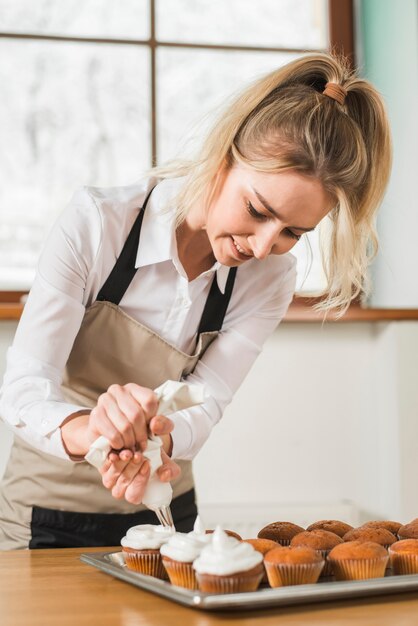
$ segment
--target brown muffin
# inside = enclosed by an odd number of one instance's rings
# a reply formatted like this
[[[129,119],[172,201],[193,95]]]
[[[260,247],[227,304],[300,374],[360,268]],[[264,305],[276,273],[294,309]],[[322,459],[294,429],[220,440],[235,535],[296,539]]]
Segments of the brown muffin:
[[[233,537],[238,540],[241,541],[242,539],[242,537],[237,533],[233,531],[229,530],[224,530],[225,533],[229,536]],[[206,530],[205,534],[211,534],[215,531],[213,530]]]
[[[353,541],[362,541],[373,542],[386,547],[396,542],[397,538],[389,531],[383,528],[361,527],[350,531],[343,536],[343,540],[346,542]]]
[[[394,574],[418,574],[418,539],[406,539],[394,543],[389,549],[390,562],[393,569]]]
[[[414,521],[400,527],[398,531],[398,536],[400,540],[407,539],[418,539],[418,522]]]
[[[398,522],[394,521],[383,520],[381,521],[376,520],[367,522],[360,527],[363,528],[383,528],[389,531],[396,536],[398,531],[402,524]]]
[[[314,530],[301,532],[293,537],[290,544],[292,546],[302,546],[309,547],[318,551],[325,560],[325,565],[321,573],[322,576],[328,576],[333,573],[330,564],[327,560],[327,557],[331,549],[336,545],[343,542],[342,538],[336,534],[325,530],[315,529]]]
[[[264,558],[264,562],[267,573],[269,583],[271,587],[276,587],[292,585],[316,583],[319,577],[324,564],[324,560],[318,552],[308,547],[298,546],[293,547],[278,547],[268,552]]]
[[[310,531],[319,529],[328,531],[336,534],[341,537],[346,533],[354,527],[344,522],[337,520],[320,520],[308,526],[306,530]]]
[[[247,539],[243,540],[243,541],[252,545],[255,550],[259,552],[264,556],[268,552],[273,549],[277,548],[278,546],[277,542],[267,539],[263,539],[257,538],[255,539]],[[261,582],[264,583],[268,583],[267,573],[263,564],[264,570],[264,574],[263,578]]]
[[[292,538],[297,534],[305,530],[301,527],[291,522],[284,522],[278,521],[270,524],[261,529],[258,534],[258,538],[269,539],[274,541],[283,546],[289,546]]]
[[[362,541],[351,541],[344,542],[334,547],[329,554],[328,558],[332,565],[335,576],[337,580],[354,580],[384,577],[386,567],[389,557],[388,553],[383,546],[374,542]]]

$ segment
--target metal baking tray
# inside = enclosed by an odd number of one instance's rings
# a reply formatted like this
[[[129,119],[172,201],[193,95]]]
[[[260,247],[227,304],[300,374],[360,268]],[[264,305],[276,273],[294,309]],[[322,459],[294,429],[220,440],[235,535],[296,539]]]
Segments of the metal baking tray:
[[[315,584],[291,586],[272,589],[268,587],[261,588],[255,592],[230,594],[209,594],[180,588],[169,583],[149,576],[139,574],[126,568],[122,552],[99,552],[101,553],[81,554],[80,559],[84,562],[97,568],[106,573],[140,588],[151,592],[185,606],[205,610],[236,611],[246,609],[258,609],[332,601],[415,591],[418,590],[418,574],[393,576],[389,569],[384,578],[355,581],[335,581],[330,578]]]

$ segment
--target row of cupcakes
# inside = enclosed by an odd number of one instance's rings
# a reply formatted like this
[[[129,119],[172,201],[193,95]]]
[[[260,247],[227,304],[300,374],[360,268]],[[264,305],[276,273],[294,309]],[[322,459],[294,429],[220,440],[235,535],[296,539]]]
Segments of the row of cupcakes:
[[[388,530],[389,525],[394,531],[401,531],[401,525],[394,526],[395,522],[370,522],[357,529],[337,520],[323,520],[309,526],[306,530],[289,522],[275,522],[263,528],[256,539],[241,540],[239,535],[230,531],[222,531],[219,526],[213,534],[205,530],[198,517],[192,533],[179,533],[160,526],[144,525],[131,528],[121,542],[127,567],[135,571],[170,581],[174,585],[211,593],[229,593],[256,590],[263,579],[273,587],[317,582],[320,575],[334,574],[337,580],[365,579],[384,576],[389,559],[395,574],[409,574],[418,573],[418,538],[418,519],[402,527],[401,537],[405,537],[402,532],[408,533],[409,537],[400,540]]]

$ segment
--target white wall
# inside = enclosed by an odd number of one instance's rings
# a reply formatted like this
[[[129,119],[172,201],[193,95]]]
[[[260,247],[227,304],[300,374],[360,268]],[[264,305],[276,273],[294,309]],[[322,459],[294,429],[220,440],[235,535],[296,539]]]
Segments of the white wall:
[[[237,507],[251,515],[254,507],[277,510],[277,520],[289,510],[300,510],[300,519],[314,510],[330,516],[341,509],[343,502],[352,503],[351,509],[359,520],[383,517],[406,521],[418,515],[418,492],[414,486],[418,470],[418,456],[415,451],[418,434],[416,411],[418,404],[418,365],[416,359],[418,348],[418,322],[397,323],[303,324],[283,324],[270,339],[250,374],[195,462],[195,474],[202,506]],[[1,323],[0,328],[0,355],[12,337],[14,323]],[[10,442],[1,426],[0,469]]]

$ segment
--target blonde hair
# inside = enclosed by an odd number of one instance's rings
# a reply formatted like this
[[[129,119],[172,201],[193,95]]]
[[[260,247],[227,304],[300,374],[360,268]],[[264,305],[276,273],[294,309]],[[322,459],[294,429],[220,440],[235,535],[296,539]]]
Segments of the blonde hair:
[[[173,162],[167,166],[154,168],[151,173],[160,177],[186,176],[185,183],[177,198],[178,224],[183,220],[192,206],[199,202],[209,206],[215,190],[219,173],[237,163],[244,164],[262,172],[279,172],[291,170],[317,178],[335,200],[335,206],[330,213],[331,224],[328,256],[323,258],[327,281],[326,297],[317,308],[326,310],[336,307],[344,311],[352,299],[368,289],[367,268],[378,247],[375,225],[375,215],[387,185],[391,166],[391,139],[386,110],[381,96],[369,82],[356,76],[344,59],[328,54],[311,54],[293,61],[253,83],[227,108],[209,133],[197,158],[193,161]],[[347,93],[343,106],[323,93],[327,82],[338,83]]]

